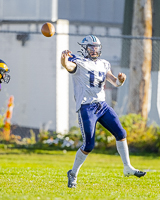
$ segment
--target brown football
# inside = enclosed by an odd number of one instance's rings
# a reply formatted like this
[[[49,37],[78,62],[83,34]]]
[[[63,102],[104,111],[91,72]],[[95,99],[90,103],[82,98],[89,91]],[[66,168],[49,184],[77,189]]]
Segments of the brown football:
[[[46,37],[50,37],[54,35],[55,33],[55,29],[52,23],[48,22],[47,22],[43,24],[41,30],[42,34]]]

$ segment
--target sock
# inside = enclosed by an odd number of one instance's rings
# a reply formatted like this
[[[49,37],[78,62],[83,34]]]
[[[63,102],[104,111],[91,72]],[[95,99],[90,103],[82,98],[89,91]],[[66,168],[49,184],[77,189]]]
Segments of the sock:
[[[87,156],[88,155],[85,155],[79,148],[78,151],[77,151],[74,163],[72,170],[72,173],[76,174],[74,175],[77,176],[80,168],[84,162]]]
[[[119,155],[120,154],[124,167],[128,167],[134,170],[135,169],[131,166],[130,162],[129,153],[127,142],[127,140],[123,140],[125,141],[116,141],[116,144]]]

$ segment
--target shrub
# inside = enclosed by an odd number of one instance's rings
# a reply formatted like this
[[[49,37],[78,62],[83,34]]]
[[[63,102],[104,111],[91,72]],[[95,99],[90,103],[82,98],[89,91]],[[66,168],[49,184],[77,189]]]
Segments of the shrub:
[[[124,129],[126,130],[127,136],[127,141],[131,152],[160,152],[160,127],[159,127],[155,124],[147,125],[147,120],[145,120],[139,113],[138,115],[136,114],[131,113],[127,115],[121,117],[120,120]]]
[[[120,117],[121,123],[127,134],[127,140],[129,147],[130,152],[137,153],[160,153],[160,128],[157,124],[147,125],[147,121],[139,115],[133,113]],[[30,138],[26,138],[20,139],[22,137],[11,134],[10,141],[7,143],[13,144],[17,147],[34,148],[34,149],[38,148],[47,149],[60,149],[73,150],[77,149],[81,146],[83,142],[81,133],[79,127],[72,127],[66,135],[54,132],[50,132],[46,130],[40,130],[38,137],[38,143],[36,140],[35,133],[30,129]],[[98,122],[96,126],[95,141],[95,148],[101,151],[106,150],[110,150],[114,153],[116,150],[115,140],[114,136],[99,123]],[[3,134],[3,120],[4,120],[3,116],[0,116],[0,131],[1,129],[0,136],[4,135]],[[0,137],[1,142],[6,142],[1,139]]]
[[[0,128],[1,130],[4,126],[4,116],[2,115],[0,115]]]

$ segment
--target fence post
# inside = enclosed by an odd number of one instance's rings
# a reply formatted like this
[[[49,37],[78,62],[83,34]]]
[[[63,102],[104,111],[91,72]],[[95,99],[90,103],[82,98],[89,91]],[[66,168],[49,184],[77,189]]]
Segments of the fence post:
[[[56,132],[58,133],[62,133],[62,134],[68,131],[69,127],[69,75],[67,71],[61,65],[61,52],[69,48],[69,34],[68,36],[69,30],[69,21],[67,20],[57,20],[56,33],[57,31],[56,48]]]

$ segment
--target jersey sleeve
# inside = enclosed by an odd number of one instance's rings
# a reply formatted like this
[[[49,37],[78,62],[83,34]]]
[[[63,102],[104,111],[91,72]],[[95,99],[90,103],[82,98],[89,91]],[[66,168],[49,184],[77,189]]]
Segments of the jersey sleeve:
[[[69,57],[68,60],[69,61],[73,62],[77,64],[77,56],[73,54],[70,55],[73,57]]]
[[[77,55],[73,54],[72,55],[71,53],[72,57],[69,57],[68,60],[69,61],[76,63],[78,65],[81,59],[81,57]]]

